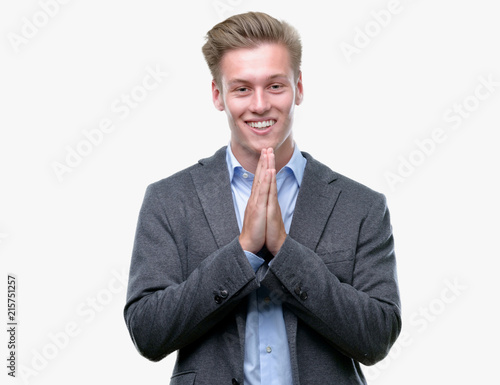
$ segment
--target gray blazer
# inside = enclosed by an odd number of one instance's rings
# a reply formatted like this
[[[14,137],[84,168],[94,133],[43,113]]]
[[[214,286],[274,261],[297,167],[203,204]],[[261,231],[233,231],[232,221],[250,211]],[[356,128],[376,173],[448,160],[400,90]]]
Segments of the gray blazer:
[[[208,158],[189,168],[149,186],[140,212],[131,264],[126,306],[124,312],[126,323],[133,341],[139,352],[150,360],[157,361],[178,350],[177,359],[170,385],[192,384],[215,385],[243,384],[243,370],[247,295],[263,285],[282,301],[291,358],[294,384],[367,384],[358,363],[371,365],[385,357],[402,329],[393,239],[389,216],[384,196],[331,170],[305,153],[307,164],[299,193],[289,234],[270,267],[263,267],[255,274],[238,242],[239,231],[234,209],[224,147]]]

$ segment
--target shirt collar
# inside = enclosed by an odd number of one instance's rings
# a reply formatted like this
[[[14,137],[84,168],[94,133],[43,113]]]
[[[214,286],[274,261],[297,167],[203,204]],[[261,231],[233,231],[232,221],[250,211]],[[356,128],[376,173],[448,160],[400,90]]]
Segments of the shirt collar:
[[[294,143],[294,151],[292,156],[290,160],[284,167],[289,169],[292,171],[299,186],[300,187],[303,177],[305,168],[307,161],[303,156],[298,148],[298,146]],[[234,174],[234,170],[238,168],[244,169],[235,157],[232,152],[230,144],[228,144],[226,152],[226,159],[229,175],[230,182],[231,180],[232,182]]]

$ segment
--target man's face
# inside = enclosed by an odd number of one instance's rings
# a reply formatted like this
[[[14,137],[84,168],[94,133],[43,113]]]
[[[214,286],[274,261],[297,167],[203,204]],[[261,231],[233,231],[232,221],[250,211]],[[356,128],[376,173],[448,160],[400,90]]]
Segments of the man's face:
[[[231,147],[234,154],[239,161],[258,158],[262,149],[272,147],[276,155],[277,159],[291,157],[293,150],[292,130],[294,106],[299,105],[302,99],[302,84],[301,75],[296,81],[291,67],[289,53],[286,47],[280,44],[267,43],[254,48],[245,48],[232,50],[224,54],[221,63],[221,85],[212,84],[213,102],[217,109],[226,112],[231,133]]]

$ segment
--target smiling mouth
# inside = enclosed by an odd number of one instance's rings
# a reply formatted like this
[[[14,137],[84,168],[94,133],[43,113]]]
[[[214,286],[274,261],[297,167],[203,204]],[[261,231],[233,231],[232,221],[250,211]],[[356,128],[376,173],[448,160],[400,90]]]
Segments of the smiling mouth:
[[[268,120],[266,121],[258,121],[260,122],[247,121],[246,124],[253,128],[260,129],[266,129],[274,125],[277,122],[274,120]]]

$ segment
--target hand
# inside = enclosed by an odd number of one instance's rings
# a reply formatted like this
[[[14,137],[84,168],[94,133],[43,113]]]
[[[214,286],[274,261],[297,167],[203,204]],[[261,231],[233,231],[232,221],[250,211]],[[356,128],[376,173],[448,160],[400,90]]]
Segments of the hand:
[[[268,198],[267,209],[267,216],[266,237],[265,244],[270,253],[274,256],[277,254],[285,240],[287,235],[283,221],[281,211],[278,200],[278,195],[276,178],[275,157],[273,153],[268,155],[269,168],[271,171],[271,179]]]
[[[260,158],[257,167],[252,187],[251,193],[246,206],[242,230],[239,239],[242,248],[255,254],[264,246],[266,234],[266,222],[267,204],[270,185],[270,176],[267,171],[268,165],[267,150],[262,150]]]
[[[243,249],[257,254],[265,244],[273,256],[277,254],[286,237],[286,233],[282,219],[277,196],[277,191],[275,161],[275,156],[272,148],[262,150],[255,176],[250,197],[248,201],[241,233],[239,239],[241,245]]]

